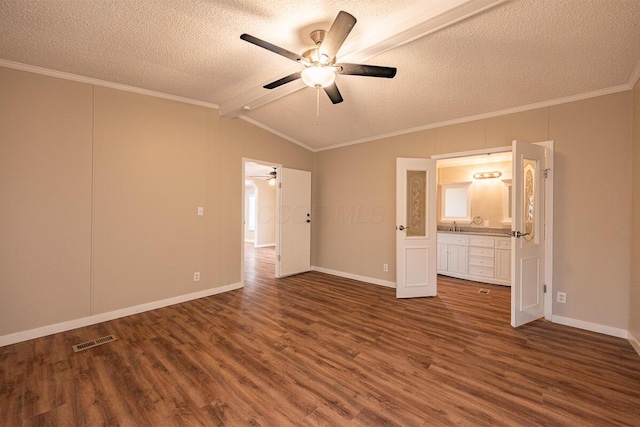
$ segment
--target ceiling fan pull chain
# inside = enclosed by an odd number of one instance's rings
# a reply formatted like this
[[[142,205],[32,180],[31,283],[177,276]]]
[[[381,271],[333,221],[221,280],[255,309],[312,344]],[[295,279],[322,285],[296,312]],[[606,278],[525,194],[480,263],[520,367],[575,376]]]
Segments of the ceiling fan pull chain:
[[[317,90],[316,103],[316,124],[318,127],[319,121],[319,105],[320,93],[320,89],[319,87],[315,90]]]

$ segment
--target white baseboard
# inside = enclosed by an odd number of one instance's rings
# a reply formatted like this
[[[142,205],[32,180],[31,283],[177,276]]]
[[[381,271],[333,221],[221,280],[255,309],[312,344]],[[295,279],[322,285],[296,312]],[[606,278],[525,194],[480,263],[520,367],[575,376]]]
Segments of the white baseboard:
[[[351,279],[373,284],[386,287],[392,288],[396,288],[396,283],[394,282],[358,275],[315,266],[312,266],[312,270],[315,271],[332,275]]]
[[[268,243],[264,244],[254,245],[255,248],[273,247],[277,244],[274,243]]]
[[[551,322],[582,329],[626,339],[628,338],[629,334],[626,329],[616,328],[608,326],[584,321],[560,316],[552,315]]]
[[[135,314],[189,301],[238,289],[242,287],[241,282],[223,286],[152,302],[94,315],[28,330],[2,336],[0,336],[0,347],[49,335],[91,325]]]
[[[640,355],[640,343],[629,330],[628,335],[628,339],[631,344],[639,355]]]

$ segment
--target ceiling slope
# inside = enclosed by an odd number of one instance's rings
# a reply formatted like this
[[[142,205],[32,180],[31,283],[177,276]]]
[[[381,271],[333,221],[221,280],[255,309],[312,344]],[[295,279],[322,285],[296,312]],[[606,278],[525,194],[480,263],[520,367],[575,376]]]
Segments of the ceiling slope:
[[[300,2],[291,0],[215,0],[123,0],[115,2],[88,2],[84,0],[0,0],[0,65],[31,67],[36,71],[73,75],[84,81],[107,82],[115,87],[133,87],[144,93],[158,93],[207,106],[219,106],[225,117],[240,117],[315,151],[488,115],[629,89],[640,74],[640,0],[393,0]],[[316,91],[295,81],[270,92],[261,85],[300,69],[297,64],[240,40],[241,33],[248,33],[300,54],[312,44],[308,34],[316,28],[327,29],[340,9],[353,14],[359,21],[338,54],[340,61],[397,67],[399,71],[394,79],[377,79],[339,74],[336,79],[345,102],[333,106],[326,96],[319,98],[320,117],[316,116]]]

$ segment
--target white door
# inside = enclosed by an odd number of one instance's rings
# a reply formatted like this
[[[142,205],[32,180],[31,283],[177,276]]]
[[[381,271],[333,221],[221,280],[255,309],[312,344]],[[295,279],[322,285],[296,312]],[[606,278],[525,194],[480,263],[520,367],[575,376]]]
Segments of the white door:
[[[513,193],[512,204],[512,227],[511,276],[512,280],[511,297],[511,326],[517,327],[540,318],[544,316],[545,243],[544,229],[545,191],[544,181],[545,159],[545,148],[538,145],[514,141],[512,147],[513,165],[512,188]]]
[[[307,171],[281,168],[278,179],[277,197],[279,205],[278,218],[278,253],[276,257],[276,277],[283,277],[310,271],[311,219],[311,173]]]
[[[396,164],[396,255],[397,283],[396,294],[397,298],[435,296],[437,292],[437,245],[436,200],[437,195],[436,178],[436,161],[429,159],[420,159],[398,158]]]

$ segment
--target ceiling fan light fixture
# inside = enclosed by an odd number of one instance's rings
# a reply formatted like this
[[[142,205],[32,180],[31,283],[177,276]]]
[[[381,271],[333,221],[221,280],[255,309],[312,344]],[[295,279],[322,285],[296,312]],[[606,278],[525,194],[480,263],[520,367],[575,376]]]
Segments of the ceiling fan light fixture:
[[[313,65],[303,70],[301,74],[301,78],[306,85],[313,88],[321,88],[329,86],[333,84],[335,80],[336,76],[335,72],[332,68],[319,65]]]

